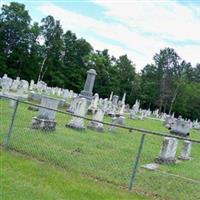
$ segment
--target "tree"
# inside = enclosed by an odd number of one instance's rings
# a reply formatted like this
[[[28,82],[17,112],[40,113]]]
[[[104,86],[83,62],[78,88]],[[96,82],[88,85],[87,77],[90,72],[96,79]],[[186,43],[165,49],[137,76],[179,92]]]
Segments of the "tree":
[[[178,67],[180,58],[176,52],[171,48],[167,48],[160,50],[159,54],[155,54],[155,55],[153,58],[158,69],[158,78],[160,82],[160,89],[159,106],[159,110],[165,112],[170,101],[172,94],[172,82],[173,84],[172,78]]]
[[[158,78],[158,71],[156,66],[152,64],[147,64],[142,71],[141,76],[141,91],[140,96],[142,103],[144,107],[149,108],[155,109],[157,107],[157,103],[159,98],[160,91],[159,90],[159,85],[160,81]]]
[[[118,91],[117,91],[120,96],[123,96],[123,93],[126,92],[127,96],[127,102],[131,103],[135,102],[136,98],[136,89],[134,86],[136,79],[135,65],[133,64],[131,60],[128,59],[127,55],[122,55],[116,60],[115,67],[117,71],[117,77],[116,77],[118,81],[117,87]]]
[[[68,31],[63,35],[64,41],[64,50],[65,54],[63,59],[64,65],[64,73],[68,75],[66,78],[65,83],[65,87],[71,88],[72,89],[77,92],[79,92],[83,89],[84,83],[86,76],[87,67],[86,64],[87,63],[86,58],[92,51],[92,46],[84,39],[83,38],[77,39],[76,35],[70,31]]]
[[[63,36],[63,31],[59,21],[54,19],[53,16],[48,16],[42,19],[42,24],[41,28],[42,32],[42,36],[44,40],[43,51],[42,55],[43,59],[40,69],[38,80],[43,80],[50,84],[51,85],[55,85],[57,82],[58,86],[59,86],[63,85],[63,81],[56,82],[59,80],[63,80],[59,78],[60,75],[63,79],[64,78],[62,73],[60,72],[60,68],[61,68],[64,49]]]
[[[1,55],[0,55],[3,59],[1,74],[8,73],[12,77],[20,76],[22,78],[26,78],[28,66],[30,66],[29,58],[31,53],[33,53],[31,49],[33,45],[32,41],[33,33],[31,27],[31,18],[29,15],[27,10],[25,10],[25,5],[14,2],[11,2],[10,5],[3,5],[2,9],[2,13],[0,15],[0,26],[1,24],[0,33],[0,47]]]

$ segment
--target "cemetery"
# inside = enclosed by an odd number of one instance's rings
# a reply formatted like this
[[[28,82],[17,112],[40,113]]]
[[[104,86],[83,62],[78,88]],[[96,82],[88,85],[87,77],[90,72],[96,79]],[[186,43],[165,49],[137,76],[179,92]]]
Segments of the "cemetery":
[[[0,200],[200,200],[200,62],[199,57],[200,45],[200,3],[191,1],[141,1],[83,0],[66,1],[48,0],[43,1],[23,0],[16,2],[9,0],[0,0]]]
[[[9,125],[13,111],[16,107],[16,100],[19,101],[12,132],[9,142],[9,148],[16,151],[32,156],[40,160],[46,161],[61,166],[67,170],[73,171],[79,174],[85,174],[90,177],[97,177],[101,180],[119,186],[127,188],[131,174],[132,163],[137,155],[137,150],[140,143],[141,133],[136,131],[127,132],[123,127],[133,127],[167,134],[173,136],[171,137],[166,137],[147,134],[140,161],[140,166],[157,166],[152,171],[149,167],[139,168],[136,175],[135,186],[137,189],[147,193],[151,193],[150,198],[154,199],[158,196],[164,200],[166,196],[170,199],[184,198],[191,199],[197,199],[200,195],[200,175],[199,171],[200,161],[199,157],[200,145],[189,141],[188,139],[200,140],[199,121],[184,120],[180,115],[177,119],[164,113],[159,114],[157,110],[153,111],[141,109],[139,100],[135,102],[133,106],[126,105],[125,94],[121,98],[111,93],[110,97],[103,99],[97,94],[93,94],[93,89],[96,74],[94,70],[89,70],[84,88],[79,95],[68,89],[56,88],[49,88],[44,82],[36,84],[31,80],[30,86],[27,81],[22,80],[18,77],[14,81],[5,74],[0,81],[2,89],[1,92],[1,125],[3,130],[1,133],[1,144],[5,142],[5,133]],[[186,191],[176,192],[184,187],[188,187]],[[173,137],[174,136],[186,138],[182,140]],[[187,196],[188,189],[192,194]],[[30,102],[26,105],[22,102]],[[89,121],[83,118],[89,118]],[[105,122],[109,124],[102,124]],[[123,126],[118,127],[114,125]]]

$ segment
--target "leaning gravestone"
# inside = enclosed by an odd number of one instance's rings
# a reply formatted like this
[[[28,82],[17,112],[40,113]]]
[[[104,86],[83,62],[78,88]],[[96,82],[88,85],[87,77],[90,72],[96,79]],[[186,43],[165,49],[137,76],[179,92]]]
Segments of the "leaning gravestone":
[[[161,164],[168,164],[175,163],[176,161],[176,157],[175,159],[177,147],[178,146],[178,142],[176,138],[165,137],[160,151],[160,155],[155,159],[155,162]]]
[[[90,101],[92,100],[93,93],[92,93],[94,85],[96,75],[97,75],[95,70],[93,69],[89,69],[91,70],[87,71],[87,78],[84,86],[84,90],[81,91],[80,95]]]
[[[37,117],[33,117],[32,122],[32,128],[35,129],[39,129],[47,131],[50,131],[55,130],[56,125],[55,116],[55,112],[57,112],[53,110],[49,110],[52,109],[57,109],[59,101],[58,99],[53,98],[46,96],[42,96],[41,103],[40,105],[46,107],[48,108],[46,108],[39,107],[38,115]]]

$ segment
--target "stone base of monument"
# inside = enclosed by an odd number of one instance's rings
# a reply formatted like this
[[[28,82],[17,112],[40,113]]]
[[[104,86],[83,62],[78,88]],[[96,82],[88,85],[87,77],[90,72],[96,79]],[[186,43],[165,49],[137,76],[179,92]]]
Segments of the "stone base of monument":
[[[192,159],[192,157],[185,157],[179,156],[178,159],[182,161],[187,161]]]
[[[99,123],[100,122],[91,121],[89,125],[88,123],[87,129],[88,128],[95,131],[99,132],[103,132],[104,131],[103,124]]]
[[[80,118],[74,117],[67,125],[66,123],[66,127],[67,127],[79,130],[85,130],[85,128],[84,123],[82,118]]]
[[[54,131],[56,126],[56,122],[53,120],[43,119],[35,117],[33,117],[32,122],[32,128],[35,129],[40,129],[44,131]]]
[[[176,163],[176,159],[174,158],[165,158],[157,157],[156,159],[155,157],[155,161],[154,159],[155,163],[160,164],[175,164]]]
[[[189,133],[185,133],[171,130],[170,133],[178,136],[185,137],[187,137],[191,134]]]

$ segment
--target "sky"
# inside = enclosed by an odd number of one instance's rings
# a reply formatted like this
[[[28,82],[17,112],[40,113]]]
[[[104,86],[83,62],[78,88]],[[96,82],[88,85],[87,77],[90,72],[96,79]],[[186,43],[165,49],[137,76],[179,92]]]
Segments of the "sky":
[[[110,54],[116,57],[126,54],[136,66],[138,72],[147,64],[153,63],[153,56],[161,50],[166,47],[174,48],[180,57],[188,62],[191,62],[193,66],[200,62],[200,0],[190,1],[183,1],[151,0],[153,1],[145,0],[138,1],[130,0],[42,0],[14,0],[26,5],[26,8],[34,21],[40,22],[42,18],[48,15],[52,15],[56,19],[60,20],[64,31],[70,30],[76,34],[78,38],[82,37],[92,44],[93,48],[99,50],[108,49]],[[10,0],[0,0],[0,6],[5,3],[9,4]]]

